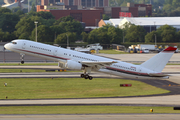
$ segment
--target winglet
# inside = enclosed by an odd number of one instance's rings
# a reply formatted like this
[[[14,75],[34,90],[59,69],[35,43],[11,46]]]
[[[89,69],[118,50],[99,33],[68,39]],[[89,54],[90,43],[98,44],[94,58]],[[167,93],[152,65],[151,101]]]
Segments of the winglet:
[[[178,48],[171,47],[169,47],[164,50],[162,51],[174,51]]]

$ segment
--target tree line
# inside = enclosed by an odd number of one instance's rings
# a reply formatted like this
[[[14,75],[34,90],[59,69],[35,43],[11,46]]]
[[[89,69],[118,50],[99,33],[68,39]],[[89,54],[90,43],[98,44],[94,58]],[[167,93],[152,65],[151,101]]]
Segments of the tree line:
[[[180,31],[177,31],[177,29],[171,26],[167,25],[160,26],[156,31],[148,32],[150,33],[146,32],[146,31],[143,26],[137,26],[133,24],[129,23],[125,23],[123,27],[123,31],[125,34],[125,41],[128,42],[132,42],[149,43],[154,43],[156,38],[157,41],[155,42],[162,43],[167,43],[180,42]]]
[[[90,44],[92,43],[111,44],[120,44],[123,42],[134,42],[149,43],[154,42],[156,36],[158,42],[179,42],[180,36],[180,32],[176,32],[176,28],[166,25],[162,26],[155,31],[148,33],[146,31],[142,26],[137,26],[130,23],[124,24],[123,28],[115,27],[109,24],[99,28],[93,30],[89,33],[84,32],[84,28],[80,22],[75,20],[70,16],[63,17],[57,20],[55,20],[54,16],[49,12],[37,12],[31,11],[27,14],[23,13],[20,9],[13,10],[13,13],[10,9],[4,8],[0,8],[0,41],[4,42],[8,42],[14,39],[26,39],[30,40],[35,41],[36,37],[35,38],[36,32],[35,23],[33,22],[37,21],[37,36],[38,42],[48,43],[53,44],[53,43],[60,44],[67,44],[67,37],[69,40],[69,42],[73,43],[78,40],[82,40]]]
[[[0,41],[5,42],[12,41],[10,40],[17,39],[26,39],[35,41],[36,37],[36,28],[35,21],[37,21],[37,38],[38,42],[48,43],[53,44],[53,43],[60,44],[66,44],[67,42],[67,36],[70,42],[74,42],[78,40],[82,40],[89,43],[99,42],[103,44],[105,44],[120,43],[120,42],[122,31],[121,29],[113,27],[114,26],[106,26],[99,29],[96,29],[92,31],[88,34],[84,32],[84,28],[80,22],[75,20],[70,16],[63,17],[55,21],[55,17],[49,12],[36,12],[32,9],[29,13],[26,14],[18,8],[11,10],[7,8],[0,8]]]

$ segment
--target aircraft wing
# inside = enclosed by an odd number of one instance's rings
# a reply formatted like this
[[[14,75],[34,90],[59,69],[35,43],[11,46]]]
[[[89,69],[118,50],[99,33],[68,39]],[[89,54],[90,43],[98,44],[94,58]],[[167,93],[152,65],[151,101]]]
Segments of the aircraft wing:
[[[114,61],[97,61],[99,62],[95,61],[81,61],[80,63],[86,66],[93,67],[93,66],[97,66],[101,67],[113,65],[111,64],[116,63],[118,62]]]
[[[159,77],[169,76],[170,75],[159,73],[149,73],[150,76]]]

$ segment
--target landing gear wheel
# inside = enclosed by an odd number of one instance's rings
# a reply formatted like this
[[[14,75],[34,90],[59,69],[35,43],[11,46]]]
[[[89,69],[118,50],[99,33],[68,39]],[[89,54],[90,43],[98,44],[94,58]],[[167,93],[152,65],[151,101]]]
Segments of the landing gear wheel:
[[[24,64],[24,61],[21,61],[21,64]]]
[[[81,78],[84,78],[86,76],[83,74],[81,74]]]
[[[87,79],[89,78],[89,75],[85,75],[84,78]]]
[[[94,78],[91,76],[89,76],[89,80],[92,80]]]

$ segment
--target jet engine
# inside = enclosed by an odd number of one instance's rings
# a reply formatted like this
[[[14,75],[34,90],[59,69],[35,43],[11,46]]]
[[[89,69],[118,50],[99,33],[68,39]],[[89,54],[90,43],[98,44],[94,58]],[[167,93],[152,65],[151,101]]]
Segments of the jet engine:
[[[82,66],[82,64],[75,61],[69,60],[67,60],[66,64],[65,62],[65,67],[69,69],[80,70],[81,70]]]

